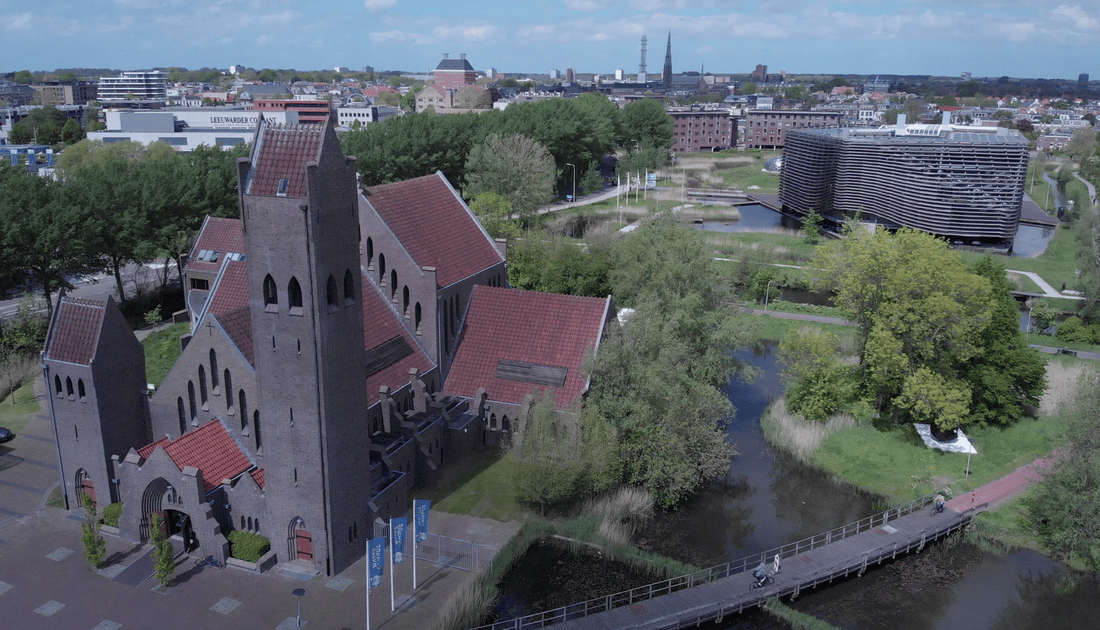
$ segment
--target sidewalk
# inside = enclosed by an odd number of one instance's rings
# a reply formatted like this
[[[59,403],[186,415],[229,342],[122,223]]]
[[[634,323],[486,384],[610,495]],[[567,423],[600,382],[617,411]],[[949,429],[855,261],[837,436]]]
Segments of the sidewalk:
[[[1052,467],[1056,460],[1057,454],[1053,453],[1021,467],[1001,478],[990,482],[969,493],[964,494],[954,498],[947,502],[947,506],[957,511],[963,511],[973,507],[988,503],[988,509],[992,509],[1024,492],[1033,484],[1041,480],[1043,471]]]
[[[97,573],[84,558],[80,535],[81,514],[45,506],[50,491],[60,483],[52,428],[40,383],[36,391],[43,407],[13,441],[0,447],[0,606],[4,612],[1,627],[15,629],[53,628],[110,630],[154,628],[192,630],[196,628],[225,629],[291,630],[297,627],[295,588],[306,589],[301,601],[303,627],[314,629],[366,628],[365,562],[361,560],[337,576],[307,579],[273,571],[260,575],[233,568],[197,567],[193,557],[182,556],[177,560],[175,585],[164,593],[153,577],[133,586],[115,578],[141,558],[150,547],[107,536],[107,563]],[[416,630],[429,627],[453,593],[474,577],[474,573],[417,561],[418,590],[412,590],[412,560],[408,556],[394,574],[396,612],[390,613],[389,573],[381,586],[370,591],[371,629]],[[430,532],[500,548],[521,527],[519,522],[502,523],[432,511],[429,522]],[[273,538],[272,545],[286,544]]]

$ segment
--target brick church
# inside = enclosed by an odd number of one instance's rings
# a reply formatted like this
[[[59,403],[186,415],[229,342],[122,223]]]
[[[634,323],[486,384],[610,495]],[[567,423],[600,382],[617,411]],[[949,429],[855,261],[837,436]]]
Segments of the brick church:
[[[74,510],[85,493],[102,507],[121,500],[120,537],[135,542],[147,541],[154,513],[196,553],[228,556],[227,532],[240,528],[269,538],[272,550],[267,561],[332,575],[361,558],[376,523],[407,513],[411,488],[433,479],[444,466],[516,429],[538,391],[551,391],[562,410],[574,409],[589,385],[581,365],[615,315],[612,300],[518,291],[507,287],[505,243],[491,239],[442,173],[366,189],[358,185],[354,158],[343,155],[332,125],[281,125],[259,122],[250,156],[237,162],[241,219],[207,218],[183,269],[190,332],[179,339],[183,352],[155,393],[146,384],[143,350],[112,299],[100,302],[61,296],[42,355],[67,504]]]

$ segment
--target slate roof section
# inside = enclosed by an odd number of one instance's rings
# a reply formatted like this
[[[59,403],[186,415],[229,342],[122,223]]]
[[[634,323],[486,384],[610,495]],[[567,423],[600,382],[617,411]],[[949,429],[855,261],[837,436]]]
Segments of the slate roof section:
[[[185,270],[212,273],[216,273],[220,268],[223,259],[230,254],[245,254],[245,246],[242,223],[239,219],[222,218],[207,216],[189,256]],[[214,261],[207,261],[199,260],[198,254],[204,250],[219,252],[218,260]]]
[[[437,172],[433,175],[372,187],[365,190],[367,200],[420,267],[434,267],[437,271],[437,284],[441,289],[503,261],[495,245],[442,174]]]
[[[174,440],[161,439],[138,450],[139,455],[146,459],[158,446],[162,447],[180,470],[188,466],[202,470],[205,490],[209,491],[220,485],[223,479],[231,479],[249,470],[254,466],[228,431],[220,419],[216,419]]]
[[[284,125],[265,122],[261,123],[253,154],[252,171],[246,193],[259,196],[278,196],[280,179],[289,180],[284,196],[296,198],[307,197],[306,163],[319,161],[326,129],[325,125],[292,124]]]
[[[94,359],[104,318],[107,302],[63,296],[59,301],[46,352],[46,358],[55,361],[89,365]]]
[[[446,393],[472,397],[479,387],[485,387],[490,400],[519,404],[528,393],[549,387],[511,378],[498,378],[500,361],[563,369],[566,373],[563,386],[554,388],[558,409],[570,409],[585,390],[587,378],[582,366],[586,352],[597,345],[610,309],[610,298],[602,299],[525,291],[479,285],[475,287],[458,346],[444,389]]]
[[[474,69],[467,59],[463,58],[458,59],[446,58],[442,59],[435,70],[452,71],[469,71],[473,73]]]
[[[230,260],[225,263],[226,267],[214,288],[209,311],[218,321],[234,343],[251,365],[255,368],[248,288],[247,265],[245,261]]]
[[[394,390],[408,384],[409,368],[416,367],[422,375],[434,366],[413,337],[399,320],[398,315],[365,275],[361,275],[363,300],[364,340],[365,349],[370,357],[372,350],[380,349],[387,344],[393,344],[395,338],[403,339],[412,352],[389,364],[372,374],[368,374],[366,380],[368,406],[377,402],[379,386],[385,385]]]

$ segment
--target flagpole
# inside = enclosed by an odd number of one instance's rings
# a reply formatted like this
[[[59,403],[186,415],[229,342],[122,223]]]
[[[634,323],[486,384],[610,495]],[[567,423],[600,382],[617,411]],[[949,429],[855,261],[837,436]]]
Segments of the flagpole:
[[[366,583],[366,630],[370,630],[371,626],[370,619],[370,592],[371,588],[370,583],[370,538],[368,538],[366,544],[365,568],[366,576],[365,585]]]
[[[393,518],[391,515],[390,520],[390,554],[389,552],[390,560],[390,612],[397,610],[397,606],[393,602],[393,574],[394,570],[393,561],[393,555],[396,550],[393,545]]]
[[[417,566],[416,553],[419,541],[418,528],[418,520],[416,517],[415,507],[414,508],[414,533],[413,556],[413,590],[417,590],[417,571],[416,573]],[[415,500],[413,505],[415,506]]]

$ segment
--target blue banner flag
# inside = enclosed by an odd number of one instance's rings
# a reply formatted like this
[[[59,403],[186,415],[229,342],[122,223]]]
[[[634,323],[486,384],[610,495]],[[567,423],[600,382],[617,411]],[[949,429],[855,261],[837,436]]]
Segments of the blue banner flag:
[[[19,164],[18,157],[18,153],[14,150],[10,150],[10,157],[11,165],[15,166]]]
[[[402,517],[391,519],[392,563],[399,564],[403,562],[403,551],[405,544],[407,525],[407,518]]]
[[[369,569],[368,576],[370,588],[376,587],[381,584],[384,572],[384,565],[385,539],[381,537],[372,539],[368,543],[368,563]]]
[[[427,538],[428,522],[428,518],[431,500],[414,500],[414,513],[416,532],[416,543],[424,542]]]

